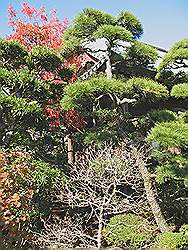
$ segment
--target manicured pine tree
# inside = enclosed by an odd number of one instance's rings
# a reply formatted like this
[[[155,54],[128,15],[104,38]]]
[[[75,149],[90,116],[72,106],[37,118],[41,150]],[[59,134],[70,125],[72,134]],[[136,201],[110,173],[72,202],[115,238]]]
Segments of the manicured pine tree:
[[[114,124],[119,125],[119,118],[123,115],[127,115],[128,109],[128,104],[134,103],[138,105],[143,102],[150,104],[155,103],[160,100],[168,97],[168,91],[166,87],[152,80],[144,78],[133,78],[126,81],[121,80],[112,79],[112,68],[110,55],[115,47],[120,45],[120,42],[132,42],[133,45],[132,52],[137,45],[141,50],[143,58],[140,61],[146,56],[145,64],[147,67],[151,59],[156,60],[156,52],[149,50],[154,53],[149,54],[146,46],[133,42],[137,38],[143,33],[142,27],[138,19],[128,12],[122,12],[119,16],[115,17],[104,12],[92,9],[87,9],[74,20],[72,26],[64,33],[64,48],[63,52],[65,55],[81,51],[87,50],[86,44],[101,38],[105,39],[107,44],[106,55],[106,73],[107,77],[95,77],[85,81],[79,81],[73,85],[65,87],[65,95],[62,100],[61,104],[65,110],[76,109],[88,118],[92,118],[91,133],[94,129],[96,132],[92,139],[90,135],[90,142],[95,142],[100,132],[103,136],[99,139],[106,140],[107,134],[113,137],[113,128]],[[149,170],[144,167],[140,166],[140,171],[143,177],[148,200],[150,205],[159,229],[163,232],[171,230],[168,226],[163,215],[160,207],[156,198],[156,193],[153,189],[151,182]],[[134,53],[135,59],[139,54]],[[129,50],[129,55],[131,54],[131,50]],[[103,130],[106,127],[108,131]],[[102,108],[102,100],[104,105]],[[143,52],[146,48],[146,53]]]

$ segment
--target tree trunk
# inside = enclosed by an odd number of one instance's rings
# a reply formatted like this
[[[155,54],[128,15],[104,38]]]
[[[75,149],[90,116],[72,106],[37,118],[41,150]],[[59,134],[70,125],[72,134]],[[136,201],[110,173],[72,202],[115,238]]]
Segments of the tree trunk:
[[[73,140],[71,134],[69,134],[68,137],[68,147],[67,145],[68,149],[68,163],[70,164],[74,163],[74,153]]]
[[[106,72],[105,70],[107,77],[107,79],[110,79],[111,81],[112,77],[112,67],[110,58],[110,54],[109,50],[107,50],[105,55],[106,59]]]
[[[153,189],[152,182],[151,177],[150,179],[150,174],[148,170],[143,161],[141,161],[138,163],[138,167],[142,176],[144,182],[145,192],[146,190],[147,199],[151,208],[153,214],[156,222],[160,231],[163,232],[167,232],[172,231],[170,227],[167,223],[162,212],[156,197],[157,195],[157,191]]]

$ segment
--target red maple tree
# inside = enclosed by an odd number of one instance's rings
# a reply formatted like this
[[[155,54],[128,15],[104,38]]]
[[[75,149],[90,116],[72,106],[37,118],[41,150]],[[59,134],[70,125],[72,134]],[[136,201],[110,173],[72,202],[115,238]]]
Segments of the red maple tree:
[[[11,4],[8,9],[9,19],[9,25],[12,29],[13,33],[7,39],[15,40],[19,41],[26,46],[29,51],[36,45],[45,46],[55,49],[59,49],[62,45],[62,38],[65,31],[68,25],[68,21],[66,18],[62,21],[60,21],[54,9],[51,12],[49,16],[46,12],[46,8],[42,7],[38,10],[32,6],[27,3],[23,3],[21,8],[21,12],[23,15],[22,20],[16,12]]]
[[[55,10],[51,11],[50,15],[47,14],[46,10],[43,6],[38,10],[32,6],[25,2],[21,6],[21,13],[18,15],[16,11],[11,4],[8,9],[9,19],[9,25],[12,29],[12,34],[8,36],[8,40],[16,40],[25,45],[29,52],[33,47],[38,46],[45,46],[53,49],[58,52],[61,48],[63,46],[62,41],[63,35],[68,25],[68,21],[66,18],[62,21],[59,19]],[[57,100],[47,100],[47,102],[44,106],[44,113],[49,121],[49,125],[50,129],[57,128],[60,124],[60,115],[64,116],[63,122],[70,128],[75,129],[79,129],[83,128],[86,123],[79,113],[75,110],[71,110],[66,112],[60,111],[60,107],[58,107],[58,100],[61,99],[57,97]],[[76,68],[76,71],[81,67],[85,59],[84,55],[74,55],[64,61],[63,65],[58,69],[59,72],[63,68],[69,68],[73,66]],[[41,80],[50,81],[57,85],[62,84],[63,80],[52,71],[48,71],[44,70],[41,75],[41,71],[40,73]],[[74,83],[78,78],[76,72],[67,80],[70,84]]]

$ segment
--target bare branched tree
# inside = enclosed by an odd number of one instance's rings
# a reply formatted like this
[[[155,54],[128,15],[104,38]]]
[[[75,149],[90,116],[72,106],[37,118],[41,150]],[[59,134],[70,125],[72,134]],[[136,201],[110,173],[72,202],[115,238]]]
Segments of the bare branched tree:
[[[46,232],[40,237],[44,238],[43,243],[50,242],[59,246],[68,247],[90,247],[96,246],[98,249],[102,247],[103,241],[102,233],[104,227],[111,216],[122,213],[132,212],[138,214],[142,214],[146,212],[156,210],[159,216],[161,211],[153,192],[145,189],[153,187],[144,182],[149,180],[149,171],[147,170],[148,159],[143,148],[140,148],[125,140],[119,147],[115,148],[112,146],[107,145],[101,149],[89,148],[81,154],[76,157],[76,162],[72,165],[68,171],[68,180],[64,187],[58,191],[57,200],[61,204],[65,214],[64,219],[54,225],[46,225]],[[155,202],[158,204],[155,210]],[[143,176],[143,168],[145,172]],[[148,180],[146,177],[148,174]]]

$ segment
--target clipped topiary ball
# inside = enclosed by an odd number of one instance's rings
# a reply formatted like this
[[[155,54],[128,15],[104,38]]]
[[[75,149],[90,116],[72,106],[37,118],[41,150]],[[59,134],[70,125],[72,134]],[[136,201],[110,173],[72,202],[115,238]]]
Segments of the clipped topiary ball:
[[[183,233],[179,233],[165,232],[167,233],[162,233],[157,237],[156,244],[156,248],[163,249],[187,249],[188,247],[188,239]]]
[[[152,242],[155,235],[156,229],[156,227],[143,218],[134,214],[123,214],[112,217],[104,230],[104,234],[105,238],[106,241],[109,246],[124,247],[131,247],[136,248],[150,245]]]

